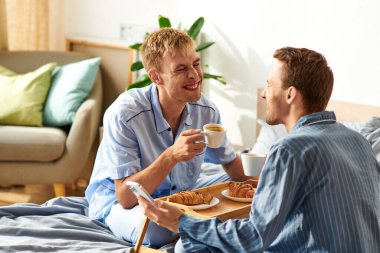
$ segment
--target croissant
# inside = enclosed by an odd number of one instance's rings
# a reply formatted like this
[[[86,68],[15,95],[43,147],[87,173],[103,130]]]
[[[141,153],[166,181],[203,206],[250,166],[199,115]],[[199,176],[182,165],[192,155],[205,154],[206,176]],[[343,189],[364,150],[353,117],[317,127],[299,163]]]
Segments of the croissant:
[[[182,191],[174,194],[168,197],[168,201],[171,202],[186,205],[190,205],[207,204],[211,201],[213,197],[210,193],[204,192],[198,192],[187,190],[186,191]]]
[[[254,192],[254,190],[253,185],[245,183],[239,182],[230,182],[228,186],[229,188],[229,195],[233,197],[244,198],[253,198]]]

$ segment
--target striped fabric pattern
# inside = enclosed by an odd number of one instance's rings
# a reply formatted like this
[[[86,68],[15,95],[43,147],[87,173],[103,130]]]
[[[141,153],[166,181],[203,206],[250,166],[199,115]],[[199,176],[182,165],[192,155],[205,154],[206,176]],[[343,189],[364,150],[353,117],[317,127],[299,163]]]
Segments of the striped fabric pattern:
[[[187,252],[353,252],[380,252],[380,195],[379,191],[380,169],[370,145],[361,135],[336,122],[334,112],[319,112],[301,118],[290,133],[274,144],[268,155],[252,205],[251,217],[247,219],[222,222],[215,218],[205,221],[186,216],[180,218],[180,233],[183,245]]]

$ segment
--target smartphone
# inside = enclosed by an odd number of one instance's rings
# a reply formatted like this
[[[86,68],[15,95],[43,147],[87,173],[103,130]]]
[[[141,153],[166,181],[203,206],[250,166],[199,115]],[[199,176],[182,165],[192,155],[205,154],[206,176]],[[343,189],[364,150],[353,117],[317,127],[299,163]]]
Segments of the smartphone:
[[[133,192],[136,197],[141,196],[145,198],[148,201],[153,203],[153,199],[150,195],[143,187],[143,186],[136,182],[130,181],[126,181],[126,184],[129,189]]]

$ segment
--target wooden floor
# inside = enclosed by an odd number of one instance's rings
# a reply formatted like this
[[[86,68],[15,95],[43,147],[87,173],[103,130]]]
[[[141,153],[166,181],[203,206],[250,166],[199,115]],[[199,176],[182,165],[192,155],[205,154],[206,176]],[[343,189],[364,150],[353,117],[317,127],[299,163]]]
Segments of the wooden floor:
[[[53,185],[26,185],[24,186],[0,186],[0,206],[8,205],[16,203],[32,203],[41,204],[50,199],[55,197],[54,192]],[[66,185],[67,196],[84,196],[85,188],[80,187],[76,190],[72,189],[71,185]]]

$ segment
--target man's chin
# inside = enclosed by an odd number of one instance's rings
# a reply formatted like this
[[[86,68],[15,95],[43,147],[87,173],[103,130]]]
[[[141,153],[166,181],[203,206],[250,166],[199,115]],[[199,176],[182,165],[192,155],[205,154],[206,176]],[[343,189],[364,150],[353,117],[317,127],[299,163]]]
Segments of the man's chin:
[[[201,96],[199,96],[196,98],[190,99],[189,102],[195,102],[199,101],[199,100]]]
[[[198,101],[201,97],[201,92],[199,90],[199,92],[195,94],[191,94],[193,95],[189,98],[189,102],[194,102]]]
[[[268,118],[266,118],[266,123],[269,125],[277,125],[282,123],[275,120]]]

